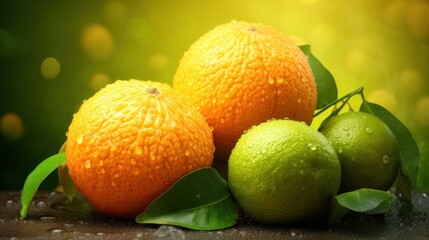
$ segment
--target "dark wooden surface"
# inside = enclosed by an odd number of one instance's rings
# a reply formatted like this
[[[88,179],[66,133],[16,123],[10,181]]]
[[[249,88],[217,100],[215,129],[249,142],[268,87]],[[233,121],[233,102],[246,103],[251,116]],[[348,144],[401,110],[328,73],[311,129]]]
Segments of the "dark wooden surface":
[[[240,220],[235,227],[217,231],[196,231],[167,226],[140,225],[131,220],[125,220],[115,219],[94,213],[86,214],[78,209],[71,207],[63,194],[54,192],[39,192],[34,199],[27,218],[23,220],[19,220],[20,202],[20,191],[2,191],[0,195],[0,239],[271,239],[395,239],[429,239],[429,200],[427,195],[422,193],[414,194],[414,209],[412,214],[402,215],[395,209],[387,216],[370,217],[366,216],[350,217],[343,220],[335,226],[329,226],[319,223],[296,226],[280,226],[274,227],[257,224],[245,218]]]

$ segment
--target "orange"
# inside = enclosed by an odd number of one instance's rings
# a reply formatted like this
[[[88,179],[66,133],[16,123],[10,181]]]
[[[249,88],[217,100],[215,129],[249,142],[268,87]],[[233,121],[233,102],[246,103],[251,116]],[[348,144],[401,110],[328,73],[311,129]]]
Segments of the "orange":
[[[311,123],[316,104],[316,88],[314,78],[306,56],[293,41],[277,30],[272,27],[261,24],[238,21],[231,22],[217,27],[207,33],[197,40],[184,55],[180,62],[173,80],[173,87],[191,98],[192,102],[197,105],[209,124],[214,128],[213,132],[216,149],[215,157],[226,162],[231,151],[244,131],[253,126],[273,118],[287,118]]]
[[[69,173],[77,188],[99,212],[109,215],[124,218],[132,218],[143,212],[151,202],[170,187],[182,176],[196,169],[211,166],[213,158],[214,149],[211,129],[203,117],[194,106],[187,103],[183,96],[166,84],[154,82],[133,80],[125,81],[118,80],[102,89],[82,104],[79,110],[74,116],[67,133],[66,154]]]

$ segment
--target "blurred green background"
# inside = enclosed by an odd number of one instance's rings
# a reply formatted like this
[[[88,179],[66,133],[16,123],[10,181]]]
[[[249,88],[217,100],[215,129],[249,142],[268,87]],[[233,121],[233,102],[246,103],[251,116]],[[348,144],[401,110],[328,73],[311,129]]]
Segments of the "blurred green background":
[[[198,0],[178,1],[156,0],[124,1],[117,0],[63,1],[46,0],[42,1],[0,1],[0,64],[1,72],[0,107],[0,189],[21,189],[26,176],[40,161],[57,152],[66,139],[65,132],[80,104],[104,85],[118,79],[135,79],[171,82],[180,58],[194,41],[216,26],[235,19],[269,24],[295,39],[298,44],[311,44],[314,53],[333,74],[337,81],[340,97],[363,85],[367,99],[386,107],[407,125],[417,140],[422,156],[419,175],[420,183],[429,176],[429,0],[343,0],[299,0],[293,1],[265,0],[261,1],[235,0],[202,1]],[[52,176],[41,188],[52,189],[57,185],[56,176]],[[356,106],[361,101],[356,97]],[[315,124],[323,120],[316,119]]]

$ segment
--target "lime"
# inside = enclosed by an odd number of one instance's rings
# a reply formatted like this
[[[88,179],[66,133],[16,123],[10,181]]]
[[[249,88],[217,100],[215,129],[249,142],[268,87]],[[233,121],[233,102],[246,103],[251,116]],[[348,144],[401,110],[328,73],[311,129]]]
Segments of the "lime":
[[[327,211],[330,199],[337,193],[340,185],[341,170],[340,163],[334,149],[329,142],[321,133],[301,122],[290,120],[272,120],[253,127],[242,135],[233,150],[228,163],[228,179],[231,192],[242,210],[255,221],[267,224],[282,224],[302,222],[311,219],[316,218]]]
[[[320,131],[324,134],[334,147],[340,160],[342,169],[342,178],[340,192],[344,192],[356,190],[362,188],[370,188],[382,190],[386,190],[390,188],[397,176],[400,163],[400,158],[398,144],[396,138],[388,127],[384,122],[375,116],[361,112],[348,112],[328,119],[326,123],[321,126]]]

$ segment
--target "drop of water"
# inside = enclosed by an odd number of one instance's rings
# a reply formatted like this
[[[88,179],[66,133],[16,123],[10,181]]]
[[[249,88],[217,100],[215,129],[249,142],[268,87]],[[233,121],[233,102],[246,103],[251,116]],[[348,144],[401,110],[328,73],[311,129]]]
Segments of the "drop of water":
[[[55,228],[53,229],[52,229],[47,230],[53,234],[60,234],[64,232],[64,230],[59,228]]]
[[[5,206],[8,207],[12,207],[14,205],[14,201],[12,200],[7,200]]]
[[[140,147],[137,147],[134,152],[135,152],[136,155],[141,155],[143,151],[144,150]]]
[[[85,137],[85,134],[80,134],[80,135],[76,137],[76,140],[77,144],[81,144],[83,141]]]
[[[89,169],[90,167],[91,169],[91,160],[86,160],[84,164],[85,168]]]
[[[317,148],[314,144],[310,143],[307,144],[309,145],[307,145],[310,150],[315,151]]]
[[[274,83],[274,79],[270,78],[269,77],[268,82],[269,84],[273,84]]]
[[[171,226],[163,225],[162,224],[154,233],[154,235],[157,237],[172,239],[185,239],[186,237],[184,231],[179,228]]]
[[[348,131],[350,128],[346,126],[342,129],[345,131]]]
[[[189,150],[185,150],[185,156],[190,156],[190,151]]]
[[[280,77],[278,78],[277,79],[277,83],[283,83],[284,81],[284,79]]]
[[[45,208],[47,204],[46,203],[45,201],[38,201],[36,204],[37,207],[41,208]]]
[[[43,216],[39,218],[39,220],[47,222],[45,221],[54,221],[57,219],[55,217],[51,216]]]
[[[384,164],[388,164],[390,161],[390,159],[388,155],[383,155],[382,158],[382,163]]]
[[[372,134],[373,133],[373,129],[371,128],[365,128],[365,132],[369,134]]]

